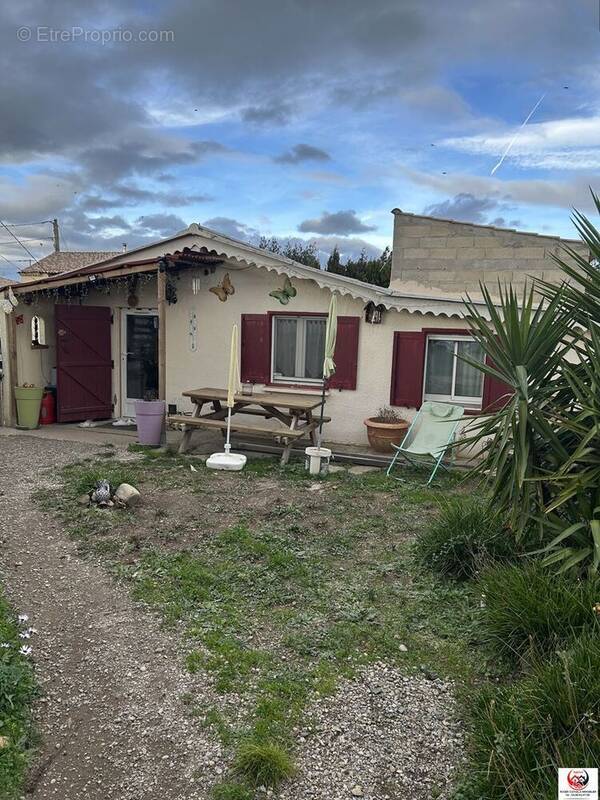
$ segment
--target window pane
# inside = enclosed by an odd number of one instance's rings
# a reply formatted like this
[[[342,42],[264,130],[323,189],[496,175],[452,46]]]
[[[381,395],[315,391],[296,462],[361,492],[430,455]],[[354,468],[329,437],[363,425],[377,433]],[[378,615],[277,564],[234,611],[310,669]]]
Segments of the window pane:
[[[425,393],[450,396],[452,387],[452,376],[454,352],[454,342],[441,340],[430,339],[428,342],[427,353],[426,380]]]
[[[483,374],[476,368],[464,362],[459,358],[457,359],[456,376],[455,395],[461,397],[481,397],[482,391]],[[483,352],[479,343],[472,341],[458,341],[458,354],[479,362],[483,361]]]
[[[296,351],[296,331],[297,321],[293,318],[276,318],[275,323],[275,355],[274,374],[289,377],[295,377]]]
[[[326,319],[306,319],[305,324],[305,364],[304,377],[312,379],[321,379],[323,375],[323,366],[325,342]]]
[[[127,398],[134,399],[143,399],[146,394],[158,395],[158,337],[157,318],[153,316],[127,314],[127,321]]]

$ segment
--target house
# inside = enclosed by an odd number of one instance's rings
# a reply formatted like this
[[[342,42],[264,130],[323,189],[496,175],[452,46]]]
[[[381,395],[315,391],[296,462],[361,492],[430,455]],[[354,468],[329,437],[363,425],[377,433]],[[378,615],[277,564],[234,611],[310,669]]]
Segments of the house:
[[[489,248],[466,244],[466,239],[496,240],[503,231],[438,220],[396,213],[394,269],[390,288],[381,288],[309,267],[194,224],[170,238],[63,273],[41,278],[13,288],[21,303],[11,315],[0,314],[0,337],[9,344],[8,382],[3,405],[4,425],[14,420],[11,386],[27,382],[38,385],[57,384],[58,421],[66,422],[134,415],[134,400],[154,391],[179,413],[192,410],[181,392],[200,386],[226,386],[230,332],[234,322],[240,329],[241,380],[271,392],[319,393],[325,322],[332,291],[338,295],[338,333],[335,357],[337,368],[327,392],[328,442],[366,444],[363,420],[388,403],[410,418],[425,399],[455,401],[476,413],[504,392],[504,388],[455,356],[482,357],[478,346],[471,338],[460,293],[471,284],[463,279],[473,263],[472,274],[487,277],[487,270],[474,268],[479,256],[458,260],[459,249],[484,252]],[[429,269],[429,255],[436,250],[435,266],[453,260],[454,269]],[[507,242],[511,258],[516,259],[515,232],[509,230]],[[557,239],[539,236],[540,248],[555,247]],[[444,281],[445,292],[434,288],[441,272],[450,279]],[[445,247],[436,247],[440,229],[445,231]],[[296,290],[295,297],[285,294],[285,280]],[[551,269],[551,260],[544,252],[544,269]],[[408,241],[418,242],[418,247],[403,246]],[[419,266],[406,271],[407,262]]]
[[[56,251],[19,271],[22,282],[30,282],[82,268],[113,257],[119,253],[116,251]]]

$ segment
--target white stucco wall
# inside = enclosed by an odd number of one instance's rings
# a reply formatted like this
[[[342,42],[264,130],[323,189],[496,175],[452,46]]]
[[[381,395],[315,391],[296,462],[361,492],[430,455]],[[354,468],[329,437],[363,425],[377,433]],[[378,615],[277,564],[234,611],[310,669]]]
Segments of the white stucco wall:
[[[201,292],[194,296],[191,288],[192,274],[184,274],[178,282],[178,304],[170,307],[167,334],[167,401],[178,405],[181,410],[191,410],[192,404],[180,396],[183,389],[204,386],[225,386],[227,381],[229,342],[233,323],[240,325],[242,313],[291,312],[327,312],[331,296],[329,290],[320,288],[310,281],[294,279],[298,294],[285,307],[269,295],[270,290],[282,287],[284,278],[266,270],[221,268],[213,275],[201,276]],[[380,406],[389,404],[393,342],[393,333],[397,330],[419,330],[423,328],[466,328],[467,324],[459,319],[390,311],[385,314],[381,325],[364,323],[363,302],[346,296],[338,298],[338,315],[360,317],[357,390],[329,390],[325,413],[333,418],[326,428],[327,439],[334,442],[363,444],[367,442],[364,418],[373,415]],[[228,270],[236,291],[224,304],[208,288],[216,285]],[[189,345],[189,318],[192,311],[196,312],[198,327],[198,351],[192,352]],[[400,409],[407,417],[412,418],[414,410]]]
[[[180,395],[183,390],[208,386],[226,387],[230,336],[233,323],[240,325],[242,313],[293,312],[327,312],[331,294],[311,281],[294,278],[297,296],[285,307],[268,293],[283,285],[284,277],[260,268],[229,265],[217,268],[214,274],[205,275],[202,268],[183,271],[176,283],[178,303],[167,307],[167,403],[176,404],[179,410],[191,410],[192,404]],[[468,328],[461,319],[388,310],[379,326],[364,322],[363,301],[344,296],[338,300],[338,314],[360,317],[357,390],[330,390],[325,413],[333,419],[326,427],[326,439],[331,442],[363,444],[367,442],[364,418],[373,415],[380,406],[389,404],[394,330],[419,330],[423,328]],[[19,305],[18,312],[24,314],[24,324],[17,327],[19,383],[49,384],[55,360],[53,305],[48,299],[30,306]],[[90,288],[84,304],[108,306],[113,308],[112,350],[115,367],[113,374],[113,397],[116,415],[121,413],[121,315],[127,307],[125,286],[112,288],[110,296]],[[32,350],[30,342],[30,321],[35,312],[45,317],[49,350]],[[142,282],[137,291],[140,308],[156,308],[156,282],[154,278],[149,282]],[[208,290],[220,282],[225,272],[229,272],[236,291],[224,303]],[[196,313],[198,329],[196,352],[190,349],[189,324],[191,311]],[[192,278],[200,279],[200,292],[194,296],[192,289]],[[412,418],[414,410],[398,408],[408,418]]]

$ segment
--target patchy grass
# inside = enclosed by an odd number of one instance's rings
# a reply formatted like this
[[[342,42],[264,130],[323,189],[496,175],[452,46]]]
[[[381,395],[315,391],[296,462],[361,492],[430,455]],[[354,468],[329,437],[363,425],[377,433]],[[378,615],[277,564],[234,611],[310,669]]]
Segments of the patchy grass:
[[[600,619],[593,609],[600,599],[600,578],[594,577],[581,581],[573,580],[572,576],[556,575],[536,562],[520,566],[502,566],[491,569],[483,575],[480,586],[485,599],[485,607],[483,613],[483,628],[490,645],[502,655],[515,660],[531,652],[551,653],[588,629],[597,636],[600,632]]]
[[[513,535],[500,515],[478,497],[466,496],[455,496],[441,500],[439,517],[430,525],[419,532],[415,546],[416,552],[423,565],[442,575],[462,580],[474,578],[489,562],[514,559],[521,553]]]
[[[35,693],[35,684],[32,667],[26,657],[18,653],[20,648],[25,642],[19,636],[20,629],[14,614],[5,599],[0,595],[0,796],[7,800],[21,797],[25,773],[29,762],[30,751],[33,745],[30,706]]]
[[[234,763],[233,771],[253,786],[275,787],[294,773],[294,765],[289,755],[277,744],[270,742],[265,743],[250,741],[244,741],[239,746]]]
[[[471,761],[468,784],[456,795],[455,800],[533,800],[556,797],[557,768],[571,765],[596,766],[600,752],[600,733],[597,716],[600,705],[600,640],[596,632],[587,632],[573,642],[568,650],[559,652],[550,659],[537,661],[525,675],[511,685],[499,688],[488,687],[481,693],[475,706],[473,730],[471,736]]]
[[[282,467],[268,459],[251,460],[242,473],[209,472],[202,462],[160,451],[144,451],[136,460],[125,463],[102,459],[65,468],[63,493],[38,496],[39,502],[58,513],[84,554],[100,555],[119,579],[128,582],[135,597],[160,612],[165,624],[181,627],[188,645],[187,666],[193,672],[203,670],[212,676],[217,693],[236,696],[237,717],[220,708],[191,708],[201,725],[211,728],[231,752],[233,771],[213,792],[215,798],[246,800],[255,784],[274,786],[293,772],[293,728],[301,723],[307,703],[313,694],[332,694],[341,678],[352,676],[361,665],[381,660],[430,675],[450,677],[469,688],[487,669],[480,648],[474,647],[480,596],[470,584],[448,584],[414,564],[413,544],[416,533],[439,513],[439,498],[464,491],[456,476],[445,476],[433,487],[423,486],[423,475],[406,472],[406,482],[388,481],[382,471],[356,476],[341,472],[316,481],[299,466]],[[100,478],[132,483],[142,490],[143,503],[132,512],[116,509],[106,512],[80,507],[74,500]]]

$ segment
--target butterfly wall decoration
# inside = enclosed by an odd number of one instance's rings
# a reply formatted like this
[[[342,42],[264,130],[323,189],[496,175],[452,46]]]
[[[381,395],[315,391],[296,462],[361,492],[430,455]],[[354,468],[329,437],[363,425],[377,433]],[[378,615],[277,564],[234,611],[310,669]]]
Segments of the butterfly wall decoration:
[[[229,295],[233,295],[235,292],[235,288],[231,282],[229,273],[226,273],[218,286],[212,287],[208,290],[217,296],[221,302],[225,302]]]
[[[289,277],[286,277],[285,279],[283,288],[274,290],[269,293],[269,296],[276,298],[283,305],[287,305],[290,299],[297,295],[297,291],[290,281]]]

